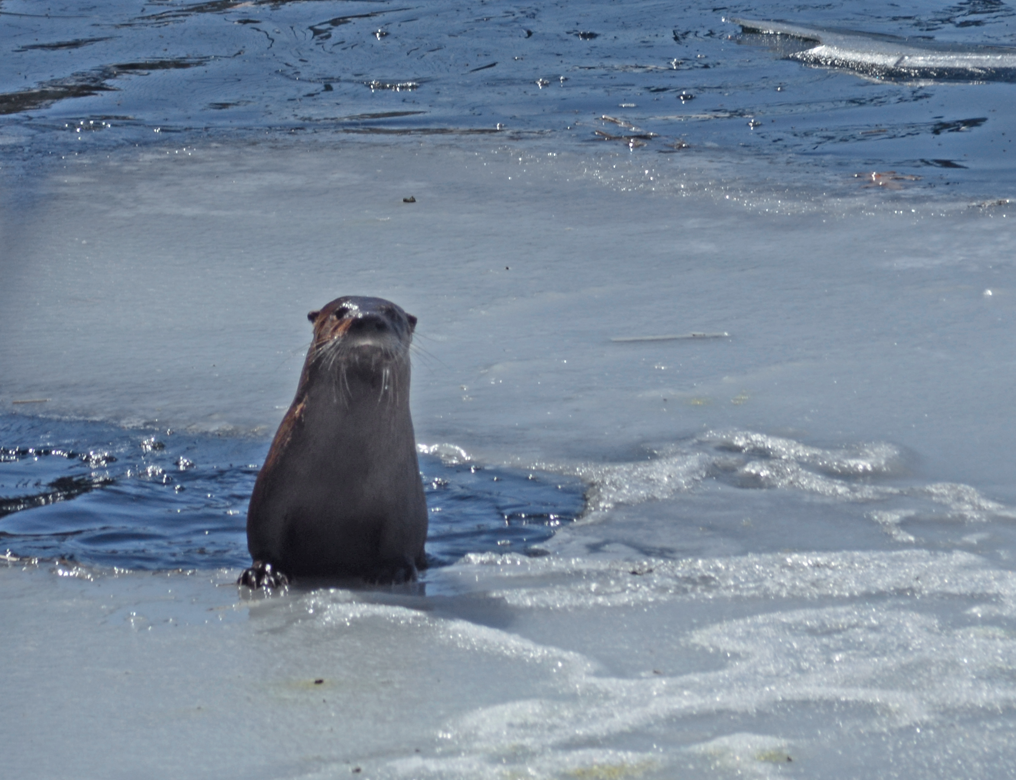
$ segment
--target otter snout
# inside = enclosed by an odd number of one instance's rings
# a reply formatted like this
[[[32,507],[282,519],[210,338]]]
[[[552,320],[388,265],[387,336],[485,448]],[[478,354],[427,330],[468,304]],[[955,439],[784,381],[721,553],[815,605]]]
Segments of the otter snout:
[[[369,312],[360,312],[351,320],[348,329],[349,334],[358,333],[382,333],[391,330],[389,323],[385,318],[375,313]]]

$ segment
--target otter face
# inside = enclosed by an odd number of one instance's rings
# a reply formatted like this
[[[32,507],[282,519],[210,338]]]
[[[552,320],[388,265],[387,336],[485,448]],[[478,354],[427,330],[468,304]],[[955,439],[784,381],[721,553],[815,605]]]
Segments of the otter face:
[[[342,351],[348,355],[350,350],[380,350],[392,356],[408,348],[418,319],[407,313],[394,303],[380,298],[357,296],[345,296],[334,300],[319,310],[310,312],[307,317],[314,325],[313,349],[317,350],[332,344],[341,345]]]

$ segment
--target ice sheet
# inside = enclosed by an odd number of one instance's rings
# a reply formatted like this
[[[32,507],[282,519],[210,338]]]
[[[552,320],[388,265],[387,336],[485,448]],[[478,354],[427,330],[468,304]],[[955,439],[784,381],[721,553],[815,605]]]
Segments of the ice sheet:
[[[70,438],[85,493],[0,519],[0,534],[39,532],[54,554],[80,554],[88,535],[108,541],[101,560],[0,564],[4,777],[881,777],[971,778],[1011,775],[1014,756],[1012,83],[871,82],[842,71],[801,67],[759,45],[720,14],[769,17],[785,9],[639,3],[103,3],[87,17],[56,3],[45,17],[23,2],[3,2],[0,68],[0,445],[55,446]],[[299,589],[250,599],[234,585],[245,489],[268,437],[290,401],[309,334],[307,311],[344,293],[388,296],[418,317],[412,413],[427,462],[491,467],[452,486],[472,506],[500,511],[532,471],[544,485],[583,480],[589,510],[523,555],[492,525],[465,529],[449,564],[406,589]],[[1012,10],[1000,3],[902,10],[866,1],[794,8],[795,25],[875,31],[845,41],[850,54],[882,36],[934,36],[927,49],[1009,44]],[[116,566],[155,513],[188,554],[152,574]],[[3,495],[43,495],[51,488],[27,452],[4,471]],[[165,485],[178,453],[195,465]],[[137,451],[150,437],[168,442],[160,453]],[[484,490],[483,475],[514,475]]]
[[[208,429],[271,430],[290,401],[310,331],[304,313],[341,294],[366,292],[390,298],[420,317],[414,379],[414,417],[421,440],[533,460],[634,456],[640,446],[728,427],[781,431],[828,445],[881,440],[917,452],[935,478],[1003,483],[1012,433],[999,414],[1011,392],[1007,367],[1013,350],[1012,239],[1007,206],[918,197],[842,180],[831,190],[710,183],[711,162],[659,158],[651,165],[627,153],[581,156],[490,145],[461,149],[431,145],[299,143],[177,149],[110,160],[69,161],[30,186],[17,220],[6,220],[1,353],[4,400],[51,399],[37,410]],[[729,339],[614,343],[611,338],[691,332],[728,332]]]
[[[352,772],[370,777],[471,777],[493,773],[537,777],[718,775],[851,777],[877,763],[881,776],[979,777],[1003,774],[1010,759],[1009,733],[1016,692],[1011,676],[1014,658],[1013,609],[1016,587],[1011,574],[987,567],[976,554],[913,552],[748,555],[674,562],[555,557],[480,556],[441,572],[443,596],[322,590],[240,601],[230,573],[91,576],[79,570],[0,569],[8,639],[0,646],[5,670],[7,766],[18,777],[57,774],[72,760],[77,776],[188,776],[329,777]]]
[[[5,229],[2,360],[4,403],[48,397],[46,404],[8,407],[231,435],[271,430],[290,398],[308,335],[304,313],[339,293],[390,296],[420,318],[413,410],[422,447],[440,456],[531,467],[577,476],[588,484],[589,513],[542,545],[543,557],[479,554],[429,572],[408,592],[318,590],[245,601],[232,583],[237,570],[143,573],[17,562],[2,570],[7,761],[18,777],[59,772],[72,761],[79,775],[328,777],[349,772],[375,777],[774,775],[852,777],[878,766],[883,776],[970,777],[1000,774],[1011,761],[1013,634],[1011,426],[1013,267],[1008,207],[841,183],[833,191],[739,184],[708,159],[647,165],[624,154],[579,156],[528,147],[294,143],[164,150],[71,162],[36,182]],[[727,331],[725,339],[615,342],[612,337]]]
[[[975,45],[906,38],[834,28],[825,28],[780,21],[762,21],[736,18],[730,20],[749,32],[788,36],[810,42],[811,46],[789,56],[809,64],[848,68],[871,78],[981,81],[986,80],[1013,80],[1016,76],[1016,47]]]

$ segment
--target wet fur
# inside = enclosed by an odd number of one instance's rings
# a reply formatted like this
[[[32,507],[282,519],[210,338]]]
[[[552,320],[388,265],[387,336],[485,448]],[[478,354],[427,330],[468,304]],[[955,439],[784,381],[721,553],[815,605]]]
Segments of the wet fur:
[[[240,578],[248,584],[262,585],[257,566],[270,567],[277,582],[290,577],[360,577],[373,581],[400,581],[413,578],[424,562],[427,513],[409,408],[410,363],[409,350],[416,319],[388,301],[374,298],[343,297],[308,315],[314,324],[314,338],[305,362],[296,396],[275,437],[252,494],[247,519],[248,547],[256,564]]]

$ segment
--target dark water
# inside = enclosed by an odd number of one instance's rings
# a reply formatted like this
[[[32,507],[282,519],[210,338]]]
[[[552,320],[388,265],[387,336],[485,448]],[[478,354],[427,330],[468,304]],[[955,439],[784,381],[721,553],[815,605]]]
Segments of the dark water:
[[[490,135],[494,142],[547,141],[558,146],[620,144],[636,154],[704,154],[794,163],[785,176],[807,176],[816,164],[845,170],[902,169],[921,177],[920,187],[954,186],[994,196],[1011,180],[1010,130],[1014,120],[1012,69],[953,68],[944,79],[903,66],[853,67],[851,57],[898,42],[953,47],[961,60],[964,47],[989,45],[1015,51],[1014,9],[1000,0],[969,0],[901,6],[862,2],[843,4],[608,2],[556,2],[525,6],[493,0],[470,3],[324,0],[214,0],[203,2],[109,0],[88,5],[3,0],[0,13],[0,157],[9,167],[40,156],[78,154],[136,144],[191,144],[253,136],[306,133],[436,135]],[[853,55],[806,64],[794,59],[803,43],[787,36],[756,34],[731,21],[739,16],[862,31],[849,40]]]
[[[127,569],[205,569],[248,565],[245,530],[246,506],[269,441],[250,437],[191,435],[159,429],[124,429],[101,423],[2,415],[0,419],[0,548],[18,556],[67,559],[84,564]],[[431,514],[427,550],[432,565],[448,564],[469,552],[526,552],[553,533],[553,529],[572,520],[583,508],[582,484],[576,479],[507,469],[481,468],[474,464],[444,465],[438,458],[426,456],[420,461]]]

